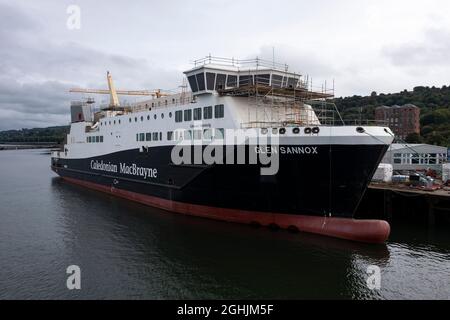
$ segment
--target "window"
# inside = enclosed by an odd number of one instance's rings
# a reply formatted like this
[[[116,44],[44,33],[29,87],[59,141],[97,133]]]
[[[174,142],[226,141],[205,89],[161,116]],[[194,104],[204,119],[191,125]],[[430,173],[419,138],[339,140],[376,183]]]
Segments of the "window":
[[[150,115],[148,115],[147,118],[147,120],[150,120]]]
[[[172,141],[173,139],[173,131],[168,131],[167,134],[167,139],[168,141]]]
[[[188,77],[188,79],[192,92],[196,92],[198,91],[198,87],[195,75],[192,75]]]
[[[90,137],[87,137],[86,140],[87,143],[91,142],[90,141]]]
[[[194,140],[201,140],[202,138],[202,130],[194,130],[193,134],[194,138]]]
[[[121,120],[119,118],[118,123],[121,124]]]
[[[183,114],[181,110],[177,111],[175,113],[175,122],[182,122],[183,118],[182,120]]]
[[[130,117],[129,120],[130,124],[132,120],[131,119]]]
[[[205,78],[204,73],[200,73],[196,74],[196,77],[198,86],[198,90],[200,91],[204,91],[205,89]]]
[[[206,78],[207,90],[214,90],[215,79],[216,75],[215,73],[211,73],[207,72],[206,74]]]
[[[135,122],[137,122],[137,117],[135,117]]]
[[[142,115],[140,119],[141,119],[142,122],[144,119]]]
[[[253,76],[251,75],[240,75],[239,78],[239,86],[242,86],[253,85]]]
[[[212,129],[204,129],[203,134],[203,136],[204,140],[211,140],[212,138]]]
[[[161,119],[164,119],[164,113],[161,114]]]
[[[237,76],[235,75],[228,75],[227,80],[227,87],[236,87],[237,85]]]
[[[100,142],[100,137],[98,136],[95,137],[95,142],[98,143]]]
[[[114,120],[113,122],[114,126],[116,124],[116,120]]]
[[[158,141],[158,132],[154,132],[153,135],[153,141]]]
[[[260,74],[255,76],[255,80],[256,84],[270,85],[270,74]]]
[[[172,112],[169,112],[169,118],[172,118]]]
[[[291,88],[293,88],[297,85],[298,79],[294,78],[288,78],[287,86]]]
[[[215,130],[215,137],[213,138],[218,139],[223,139],[224,137],[224,130],[223,128],[219,128]]]
[[[214,117],[217,118],[223,118],[224,116],[224,105],[216,105],[214,109]]]
[[[184,121],[191,121],[192,119],[192,110],[190,109],[186,109],[188,110],[184,110]]]
[[[159,135],[159,140],[162,141],[162,132],[160,132]]]
[[[273,74],[272,77],[272,87],[276,88],[280,88],[282,85],[282,83],[283,77],[278,75]]]
[[[212,106],[208,106],[203,108],[203,118],[206,119],[212,119]]]
[[[139,141],[139,134],[136,134],[136,141]]]
[[[216,82],[215,87],[216,90],[225,89],[226,79],[226,75],[224,74],[217,74],[216,78]]]
[[[144,133],[140,133],[139,136],[139,140],[141,141],[145,141],[145,134]]]
[[[189,140],[193,139],[192,138],[192,131],[190,130],[186,130],[184,133],[184,139]]]
[[[103,136],[100,136],[100,142],[103,143]]]
[[[200,108],[195,108],[194,111],[194,120],[202,120],[202,109]]]
[[[157,119],[157,115],[155,113],[154,115],[154,119],[156,120]]]
[[[146,133],[146,141],[151,141],[151,133]]]

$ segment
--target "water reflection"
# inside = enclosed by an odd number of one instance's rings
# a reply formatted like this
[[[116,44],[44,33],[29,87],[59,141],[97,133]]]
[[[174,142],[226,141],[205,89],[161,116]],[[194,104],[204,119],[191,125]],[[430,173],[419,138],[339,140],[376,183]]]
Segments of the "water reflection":
[[[69,184],[56,177],[49,171],[49,155],[28,151],[0,153],[0,166],[11,169],[3,173],[0,194],[2,222],[0,226],[0,278],[2,285],[0,298],[83,298],[87,299],[120,298],[178,299],[253,298],[298,299],[303,298],[352,299],[447,298],[450,286],[449,233],[436,230],[431,238],[427,230],[395,225],[391,241],[386,245],[369,245],[306,234],[292,234],[285,231],[274,232],[264,228],[257,229],[249,226],[213,221],[174,214],[141,205]],[[80,265],[82,272],[82,290],[77,292],[68,291],[65,287],[65,268],[72,264]],[[366,285],[368,265],[378,265],[382,271],[382,287],[380,291],[369,290]]]

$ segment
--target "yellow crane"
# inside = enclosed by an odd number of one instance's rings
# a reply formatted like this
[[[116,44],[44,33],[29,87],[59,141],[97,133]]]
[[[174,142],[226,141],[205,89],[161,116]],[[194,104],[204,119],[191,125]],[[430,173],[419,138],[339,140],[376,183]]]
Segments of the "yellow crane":
[[[155,91],[143,90],[116,90],[110,73],[108,70],[107,75],[108,89],[93,89],[73,88],[68,91],[74,93],[100,94],[110,94],[110,108],[120,107],[120,103],[117,95],[123,95],[146,96],[150,96],[154,97],[159,98],[163,96],[167,96],[169,94],[162,93],[160,89]]]

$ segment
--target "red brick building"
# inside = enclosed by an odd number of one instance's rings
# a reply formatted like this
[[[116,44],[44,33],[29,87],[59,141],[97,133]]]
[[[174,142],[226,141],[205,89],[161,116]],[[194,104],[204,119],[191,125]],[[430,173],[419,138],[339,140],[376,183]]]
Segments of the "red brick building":
[[[407,105],[399,106],[396,105],[391,107],[385,106],[380,107],[376,108],[375,113],[375,119],[378,121],[384,121],[391,129],[395,134],[397,136],[404,140],[410,134],[415,133],[420,134],[420,108],[414,105],[410,104],[405,104]]]

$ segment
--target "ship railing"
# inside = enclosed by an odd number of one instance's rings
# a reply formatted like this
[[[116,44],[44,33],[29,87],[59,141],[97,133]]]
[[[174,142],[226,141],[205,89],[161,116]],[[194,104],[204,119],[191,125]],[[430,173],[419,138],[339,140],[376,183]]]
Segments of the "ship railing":
[[[229,58],[217,57],[209,55],[203,58],[192,61],[195,67],[211,64],[230,67],[250,69],[267,68],[288,71],[289,65],[263,59],[257,57],[253,59],[241,59]]]
[[[256,121],[244,122],[240,124],[241,129],[266,128],[272,128],[295,127],[333,127],[350,126],[383,127],[388,127],[387,123],[383,121],[369,120],[357,120],[355,119],[342,122],[331,119],[319,123],[313,120],[309,121],[305,119],[304,121],[294,121],[290,120],[282,121]]]

